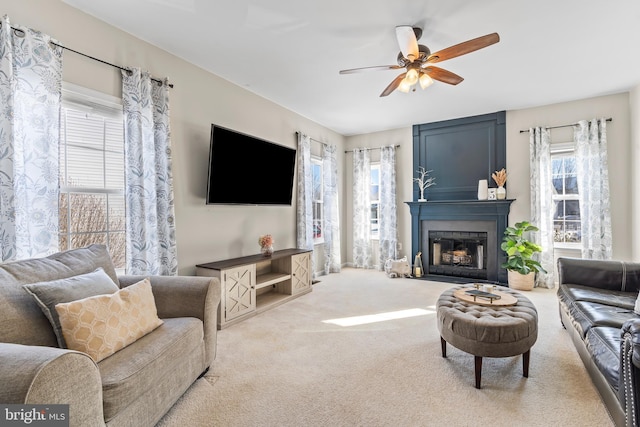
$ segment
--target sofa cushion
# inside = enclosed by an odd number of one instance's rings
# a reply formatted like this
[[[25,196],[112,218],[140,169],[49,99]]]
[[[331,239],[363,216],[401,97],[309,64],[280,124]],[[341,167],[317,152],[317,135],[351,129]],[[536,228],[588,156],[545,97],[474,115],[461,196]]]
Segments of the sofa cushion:
[[[637,293],[631,292],[618,291],[608,290],[585,286],[577,285],[561,285],[561,292],[564,292],[571,300],[578,301],[585,301],[594,302],[602,304],[626,308],[633,310],[635,304]]]
[[[111,294],[94,296],[71,302],[57,304],[55,308],[59,316],[63,335],[69,349],[80,351],[87,353],[97,362],[125,347],[160,326],[163,322],[158,317],[149,279],[147,278],[135,284]]]
[[[116,273],[106,247],[102,245],[92,245],[85,248],[75,249],[54,254],[48,257],[11,262],[0,264],[0,307],[9,308],[0,310],[0,322],[3,326],[0,330],[0,342],[6,342],[29,345],[36,345],[57,347],[57,340],[50,323],[33,297],[21,287],[25,284],[55,280],[92,272],[101,266],[114,283],[118,283]]]
[[[109,423],[115,417],[126,412],[133,402],[137,400],[149,401],[156,405],[171,405],[191,385],[193,381],[206,367],[203,341],[204,337],[203,324],[200,320],[190,317],[164,319],[163,325],[125,348],[98,363],[102,379],[105,422]],[[145,408],[148,412],[153,412],[152,408]]]
[[[97,295],[108,294],[112,294],[118,291],[118,287],[109,276],[105,273],[101,266],[93,272],[85,274],[57,280],[23,285],[23,288],[33,296],[45,315],[51,323],[57,338],[59,347],[63,348],[67,348],[61,329],[58,314],[54,307],[59,303],[65,303]]]

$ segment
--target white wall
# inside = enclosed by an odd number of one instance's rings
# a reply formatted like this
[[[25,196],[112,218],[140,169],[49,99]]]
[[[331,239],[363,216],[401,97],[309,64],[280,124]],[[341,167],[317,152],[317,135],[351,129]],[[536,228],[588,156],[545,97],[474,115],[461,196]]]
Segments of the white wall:
[[[302,131],[317,140],[337,145],[339,149],[339,168],[343,169],[344,151],[344,137],[301,116],[252,93],[71,7],[58,0],[23,0],[4,2],[2,13],[8,15],[12,24],[33,28],[48,34],[65,46],[121,66],[135,66],[149,71],[156,77],[168,76],[174,87],[170,92],[171,123],[179,274],[194,274],[196,264],[233,257],[259,253],[257,240],[260,234],[270,233],[274,235],[276,249],[295,247],[295,203],[290,207],[206,206],[205,199],[210,129],[210,124],[214,123],[290,147],[296,147],[296,131]],[[119,70],[65,50],[63,62],[63,80],[116,96],[121,96],[121,79]],[[268,172],[263,176],[260,171],[247,171],[248,178],[264,186],[268,181]]]
[[[632,222],[630,230],[630,238],[632,242],[632,259],[637,261],[640,260],[640,219],[638,214],[640,211],[640,147],[640,85],[631,90],[629,96],[630,126],[632,174],[630,178],[632,195],[631,200]]]

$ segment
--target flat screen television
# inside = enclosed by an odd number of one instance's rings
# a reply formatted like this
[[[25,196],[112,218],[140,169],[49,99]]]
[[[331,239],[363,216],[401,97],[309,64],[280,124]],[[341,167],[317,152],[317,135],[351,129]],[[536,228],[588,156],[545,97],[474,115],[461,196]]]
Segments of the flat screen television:
[[[206,204],[272,205],[291,205],[292,201],[296,154],[295,149],[273,143],[213,124],[211,130],[208,179]]]

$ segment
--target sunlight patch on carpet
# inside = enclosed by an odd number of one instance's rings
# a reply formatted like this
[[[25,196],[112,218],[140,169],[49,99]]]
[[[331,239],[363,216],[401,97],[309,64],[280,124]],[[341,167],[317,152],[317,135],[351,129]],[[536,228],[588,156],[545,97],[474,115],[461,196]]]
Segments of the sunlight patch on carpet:
[[[323,321],[323,323],[334,324],[340,326],[347,327],[386,321],[421,316],[435,313],[435,310],[428,310],[417,308],[411,309],[382,313],[367,315],[333,319]]]

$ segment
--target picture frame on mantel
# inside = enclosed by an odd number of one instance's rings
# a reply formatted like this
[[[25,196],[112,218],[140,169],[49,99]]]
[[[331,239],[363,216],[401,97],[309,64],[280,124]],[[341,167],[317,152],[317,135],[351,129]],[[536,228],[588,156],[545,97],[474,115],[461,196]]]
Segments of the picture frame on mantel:
[[[432,176],[437,177],[438,185],[429,188],[425,197],[431,201],[456,200],[477,200],[478,181],[482,179],[491,180],[491,173],[506,167],[506,111],[500,111],[493,113],[437,122],[413,125],[413,170],[417,170],[421,166],[430,171]],[[417,201],[420,196],[419,191],[414,187],[412,200]]]

